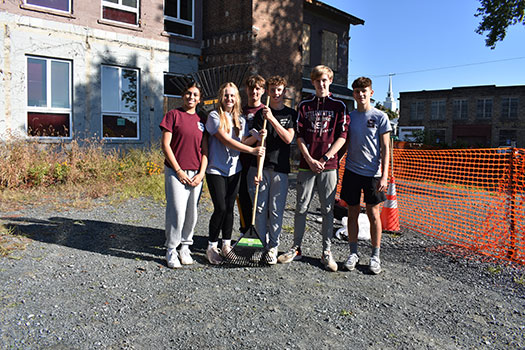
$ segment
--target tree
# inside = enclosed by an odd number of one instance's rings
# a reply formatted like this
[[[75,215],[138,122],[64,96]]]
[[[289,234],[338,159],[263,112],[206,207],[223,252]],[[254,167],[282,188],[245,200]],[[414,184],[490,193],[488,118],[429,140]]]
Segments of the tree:
[[[397,112],[393,111],[392,110],[385,107],[379,102],[376,102],[375,108],[376,108],[386,113],[390,121],[391,120],[397,118],[398,116]]]
[[[485,43],[489,48],[494,49],[498,41],[501,41],[505,38],[507,29],[511,25],[521,23],[525,25],[525,0],[480,0],[481,7],[477,9],[476,17],[481,17],[482,19],[475,33],[482,35],[487,32]]]

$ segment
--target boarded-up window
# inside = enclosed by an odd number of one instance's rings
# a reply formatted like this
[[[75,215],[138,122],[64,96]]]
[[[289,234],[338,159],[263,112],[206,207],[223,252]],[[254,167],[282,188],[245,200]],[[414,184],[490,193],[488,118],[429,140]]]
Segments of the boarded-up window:
[[[337,71],[337,60],[338,38],[338,34],[328,31],[322,31],[322,52],[321,63],[331,68],[332,70]]]
[[[311,28],[309,24],[304,23],[303,25],[302,42],[302,64],[306,66],[310,66],[310,44]]]

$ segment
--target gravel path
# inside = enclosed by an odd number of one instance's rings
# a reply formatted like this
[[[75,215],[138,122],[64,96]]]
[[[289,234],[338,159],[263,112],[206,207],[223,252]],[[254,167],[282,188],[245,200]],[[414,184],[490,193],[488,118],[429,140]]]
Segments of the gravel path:
[[[324,270],[319,260],[321,252],[320,224],[315,221],[316,203],[312,203],[312,213],[305,236],[302,261],[265,268],[223,268],[210,266],[205,259],[208,220],[212,210],[211,202],[203,198],[193,249],[196,264],[176,270],[165,267],[163,243],[164,207],[144,198],[115,205],[103,200],[93,209],[52,211],[42,207],[0,213],[2,223],[16,226],[16,231],[30,238],[27,248],[0,259],[0,347],[6,349],[423,349],[525,349],[525,268],[456,253],[441,242],[412,232],[384,236],[382,249],[383,273],[377,276],[367,274],[369,242],[360,242],[361,263],[356,270],[331,273]],[[295,192],[290,190],[280,251],[288,249],[291,243]],[[348,253],[346,242],[335,240],[333,251],[340,268]]]

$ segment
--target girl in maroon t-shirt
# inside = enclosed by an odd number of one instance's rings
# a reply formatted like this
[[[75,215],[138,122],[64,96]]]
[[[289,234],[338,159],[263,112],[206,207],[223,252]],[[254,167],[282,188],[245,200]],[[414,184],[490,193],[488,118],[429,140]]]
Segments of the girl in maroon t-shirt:
[[[208,152],[207,139],[204,134],[205,117],[200,116],[195,109],[200,102],[201,93],[200,86],[195,81],[186,86],[182,99],[184,104],[181,108],[170,110],[164,117],[160,125],[162,132],[161,146],[165,156],[165,187],[167,204],[166,209],[165,229],[166,239],[165,245],[167,248],[166,259],[168,267],[173,268],[181,267],[181,264],[192,264],[193,261],[189,247],[193,243],[192,239],[197,218],[197,203],[202,187],[202,182],[208,162]],[[175,249],[180,245],[179,252]]]

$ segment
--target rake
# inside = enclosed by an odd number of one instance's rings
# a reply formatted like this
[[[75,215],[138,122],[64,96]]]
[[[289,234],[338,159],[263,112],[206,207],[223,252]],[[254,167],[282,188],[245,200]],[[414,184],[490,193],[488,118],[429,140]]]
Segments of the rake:
[[[259,235],[256,230],[255,225],[259,188],[259,184],[256,184],[255,192],[253,202],[251,226],[248,229],[233,246],[230,252],[224,257],[223,262],[225,264],[240,266],[249,266],[253,267],[264,266],[268,266],[270,260],[264,244],[261,240]],[[257,176],[261,178],[264,161],[264,156],[258,157],[257,168]],[[261,145],[265,144],[266,135],[264,135],[261,140]],[[263,125],[263,129],[266,129],[267,120],[264,118]],[[269,103],[269,96],[267,100],[267,106]]]

